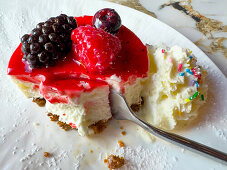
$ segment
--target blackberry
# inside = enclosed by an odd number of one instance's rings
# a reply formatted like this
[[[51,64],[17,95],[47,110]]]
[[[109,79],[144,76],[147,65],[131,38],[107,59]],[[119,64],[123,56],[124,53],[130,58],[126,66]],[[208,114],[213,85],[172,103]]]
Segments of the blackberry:
[[[38,42],[38,36],[36,35],[32,35],[28,38],[27,43],[32,44],[30,43]]]
[[[26,42],[23,42],[22,45],[21,49],[24,54],[29,54],[30,52],[30,44]]]
[[[30,50],[31,54],[37,54],[40,50],[40,45],[37,43],[31,43],[30,46]]]
[[[49,39],[47,34],[43,34],[39,36],[39,42],[38,40],[39,44],[43,45],[47,43],[48,41],[49,43]]]
[[[41,29],[44,24],[42,21],[41,23],[37,24],[36,28]]]
[[[26,34],[22,36],[21,41],[23,45],[26,41],[27,41],[30,36],[31,35]]]
[[[31,34],[33,35],[37,35],[37,36],[41,35],[42,31],[41,29],[37,28],[36,28],[32,30]]]
[[[38,23],[35,28],[31,31],[31,35],[26,34],[21,37],[21,41],[22,45],[21,49],[24,54],[23,61],[28,63],[31,69],[54,66],[58,61],[62,61],[65,57],[67,53],[71,50],[72,43],[71,38],[71,33],[73,29],[77,28],[77,23],[74,17],[68,16],[62,13],[60,16],[54,17],[49,18],[47,21]]]

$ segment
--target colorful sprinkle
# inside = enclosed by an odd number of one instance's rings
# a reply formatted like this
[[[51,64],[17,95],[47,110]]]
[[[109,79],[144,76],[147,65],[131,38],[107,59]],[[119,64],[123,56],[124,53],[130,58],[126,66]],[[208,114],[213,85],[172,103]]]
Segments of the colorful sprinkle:
[[[178,72],[181,72],[182,67],[182,63],[180,63],[178,68]]]
[[[197,74],[195,70],[195,68],[193,68],[191,69],[194,75],[196,76]]]
[[[191,53],[192,53],[192,51],[188,51]]]
[[[199,94],[198,90],[192,97],[193,99],[197,97]]]
[[[202,94],[201,96],[201,100],[204,101],[204,95]]]
[[[188,99],[185,99],[185,102],[190,102],[192,100]]]
[[[188,57],[191,59],[194,57],[190,56]]]
[[[183,72],[179,73],[179,76],[184,76],[184,74],[186,73]]]
[[[195,80],[196,87],[198,88],[199,86],[198,82],[199,81]]]
[[[192,80],[190,85],[193,86],[194,86],[195,82],[196,81]]]
[[[186,72],[190,72],[190,69],[188,68],[186,68]]]
[[[188,68],[186,68],[186,72],[192,75],[193,75],[193,72]]]
[[[198,74],[195,69],[196,68],[192,68],[192,73],[193,71],[194,76],[198,77],[198,79],[201,79],[201,74]]]
[[[199,95],[199,94],[198,90],[193,96],[191,96],[187,99],[185,99],[185,102],[189,102],[194,99]],[[201,97],[202,99],[202,96]]]
[[[166,50],[162,49],[162,53],[166,52],[164,51]]]

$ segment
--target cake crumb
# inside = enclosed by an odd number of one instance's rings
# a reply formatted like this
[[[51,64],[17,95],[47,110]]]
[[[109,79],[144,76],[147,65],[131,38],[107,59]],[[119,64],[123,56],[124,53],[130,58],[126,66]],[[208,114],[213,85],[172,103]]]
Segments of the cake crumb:
[[[125,128],[123,127],[122,125],[120,128],[121,130]]]
[[[43,98],[37,97],[39,98],[33,98],[32,102],[36,103],[38,106],[43,107],[45,106],[46,102],[47,101]]]
[[[126,135],[126,131],[122,131],[121,133],[123,136]]]
[[[138,112],[140,109],[141,105],[139,104],[133,104],[130,106],[131,108],[134,112]]]
[[[110,155],[106,158],[108,159],[104,159],[104,163],[107,163],[109,169],[115,169],[119,168],[123,166],[125,162],[124,163],[124,159],[125,158],[114,155]]]
[[[144,99],[145,98],[141,97],[140,102],[135,104],[133,104],[130,106],[131,108],[134,112],[138,112],[140,109],[144,104]]]
[[[44,152],[44,157],[50,157],[52,155],[48,152]]]
[[[59,120],[59,116],[51,113],[46,114],[50,117],[51,121],[58,121]]]
[[[100,120],[102,121],[99,121],[96,123],[89,126],[89,128],[93,130],[95,134],[101,133],[107,126],[107,121]]]
[[[37,122],[34,122],[33,124],[34,126],[38,126],[41,125]]]
[[[59,116],[51,113],[48,113],[47,116],[49,116],[52,122],[53,121],[57,121],[58,126],[65,130],[66,131],[72,130],[72,127],[68,124],[64,122],[59,121]]]
[[[90,150],[90,153],[93,153],[93,150]]]
[[[72,130],[72,127],[68,124],[64,122],[58,121],[57,123],[59,126],[60,127],[66,131]]]
[[[119,147],[125,147],[125,145],[123,141],[119,140],[118,143]]]

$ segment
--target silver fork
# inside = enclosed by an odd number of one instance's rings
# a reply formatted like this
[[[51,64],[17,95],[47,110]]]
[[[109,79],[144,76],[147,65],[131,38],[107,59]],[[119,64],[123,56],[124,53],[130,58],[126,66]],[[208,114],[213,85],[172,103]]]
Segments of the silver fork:
[[[113,89],[111,89],[110,98],[111,111],[113,116],[116,120],[128,120],[133,122],[140,126],[152,134],[160,138],[173,144],[189,150],[199,154],[216,161],[225,165],[227,165],[227,154],[207,146],[194,141],[178,135],[176,134],[170,133],[155,127],[149,124],[138,117],[131,109],[128,105],[124,97]]]

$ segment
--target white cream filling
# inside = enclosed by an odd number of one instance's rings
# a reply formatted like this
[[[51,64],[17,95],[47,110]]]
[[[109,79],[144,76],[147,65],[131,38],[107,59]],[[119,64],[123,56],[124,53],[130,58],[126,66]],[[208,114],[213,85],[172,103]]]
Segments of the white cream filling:
[[[190,55],[189,51],[178,46],[175,46],[169,49],[164,47],[162,48],[152,49],[149,46],[150,54],[150,60],[153,61],[152,65],[151,74],[142,95],[145,97],[145,104],[142,111],[143,116],[146,120],[154,125],[162,128],[171,130],[175,128],[178,122],[182,120],[189,120],[193,118],[197,117],[199,107],[205,102],[201,100],[200,95],[203,94],[206,100],[207,85],[203,83],[205,77],[203,74],[199,89],[196,85],[192,85],[192,81],[198,78],[186,72],[186,68],[195,67],[196,65],[196,60],[190,61]],[[194,95],[198,90],[200,94],[194,99],[189,102],[184,101]],[[178,70],[179,68],[179,64],[183,64],[180,72]],[[181,72],[185,73],[183,77],[179,75]],[[163,54],[163,48],[165,52]]]
[[[106,120],[106,121],[112,117],[110,110],[108,97],[109,93],[109,87],[107,86],[102,86],[95,89],[90,92],[86,92],[82,93],[80,97],[76,99],[76,102],[72,101],[68,104],[60,103],[52,104],[48,102],[46,104],[47,111],[57,115],[59,115],[59,120],[68,124],[75,124],[78,130],[78,133],[83,136],[93,132],[88,130],[88,126],[93,124],[101,120]]]
[[[130,77],[129,78],[127,82],[122,82],[121,78],[115,75],[110,76],[112,77],[106,79],[106,83],[107,81],[109,85],[117,91],[120,92],[124,91],[123,92],[123,94],[129,106],[133,104],[136,104],[140,102],[141,98],[141,92],[147,79],[148,78],[135,78],[134,76]]]
[[[34,98],[42,97],[42,95],[40,93],[39,88],[34,88],[35,84],[36,86],[37,84],[25,81],[18,80],[16,77],[11,76],[11,78],[17,85],[27,98],[29,98],[36,97]]]

